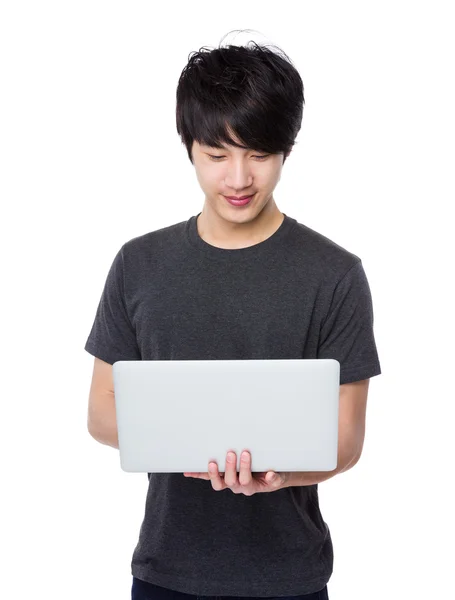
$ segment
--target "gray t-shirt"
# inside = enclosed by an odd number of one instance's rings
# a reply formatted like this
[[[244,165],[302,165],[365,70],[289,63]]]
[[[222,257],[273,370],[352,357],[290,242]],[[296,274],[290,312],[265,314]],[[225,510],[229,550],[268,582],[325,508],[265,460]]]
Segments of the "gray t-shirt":
[[[381,373],[373,330],[373,309],[369,285],[360,258],[286,214],[280,228],[266,240],[244,249],[223,249],[210,245],[199,236],[196,220],[200,213],[187,220],[128,240],[114,257],[84,350],[110,364],[120,360],[295,359],[334,358],[340,362],[340,384],[370,378]],[[131,565],[131,575],[159,586],[194,595],[265,596],[287,596],[314,593],[327,585],[333,570],[333,549],[330,532],[319,510],[318,485],[288,487],[274,492],[245,496],[228,490],[214,491],[210,481],[184,477],[181,473],[150,473],[144,516]]]

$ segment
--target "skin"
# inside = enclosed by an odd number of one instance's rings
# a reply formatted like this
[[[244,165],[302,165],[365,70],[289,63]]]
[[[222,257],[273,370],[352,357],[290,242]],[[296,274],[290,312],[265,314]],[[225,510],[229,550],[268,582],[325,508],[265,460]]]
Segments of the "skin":
[[[233,493],[250,496],[257,493],[270,492],[285,488],[291,473],[285,472],[278,473],[274,471],[251,473],[251,454],[247,451],[243,451],[241,457],[239,475],[236,468],[237,462],[236,453],[232,451],[227,453],[224,473],[220,473],[216,462],[209,462],[208,473],[184,473],[184,477],[192,477],[211,481],[212,487],[215,491],[219,491],[230,488]]]
[[[284,218],[273,197],[273,192],[280,179],[283,164],[283,153],[270,155],[263,159],[257,158],[266,154],[261,152],[228,146],[223,150],[207,147],[194,141],[192,149],[193,162],[199,184],[205,195],[204,204],[197,221],[198,232],[202,239],[213,246],[228,249],[238,249],[257,244],[271,236],[280,226]],[[242,196],[256,193],[253,199],[246,207],[234,207],[223,196]]]
[[[280,179],[283,162],[283,153],[270,155],[263,159],[257,157],[264,156],[264,152],[227,146],[222,150],[199,144],[195,141],[192,147],[193,162],[199,184],[205,195],[203,209],[197,220],[198,233],[204,241],[219,248],[230,249],[240,249],[262,242],[273,234],[283,222],[284,216],[276,205],[273,192]],[[245,450],[245,458],[241,457],[239,474],[237,471],[237,457],[235,452],[227,453],[224,473],[220,473],[216,462],[209,462],[207,473],[183,473],[187,477],[210,480],[214,490],[219,491],[230,488],[233,493],[250,496],[256,493],[275,491],[285,486],[290,474],[271,471],[252,474],[251,469],[251,454]],[[246,207],[233,207],[223,196],[242,196],[256,193],[252,201]]]

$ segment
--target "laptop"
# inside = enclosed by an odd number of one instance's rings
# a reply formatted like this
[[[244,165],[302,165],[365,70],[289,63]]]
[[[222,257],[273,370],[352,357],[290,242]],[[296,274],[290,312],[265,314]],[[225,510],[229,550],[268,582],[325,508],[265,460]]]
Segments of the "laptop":
[[[251,453],[251,472],[278,471],[331,471],[337,467],[340,363],[333,359],[248,359],[244,360],[160,360],[118,361],[113,364],[114,389],[121,470],[128,472],[167,473],[207,472],[210,460],[217,462],[219,471],[224,473],[227,451],[232,450],[237,454],[237,472],[240,468],[240,454],[245,449]]]

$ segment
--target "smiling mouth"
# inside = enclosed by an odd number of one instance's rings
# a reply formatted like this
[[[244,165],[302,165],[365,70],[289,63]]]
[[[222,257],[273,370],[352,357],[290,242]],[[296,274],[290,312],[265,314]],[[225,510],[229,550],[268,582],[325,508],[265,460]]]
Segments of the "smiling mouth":
[[[243,199],[236,199],[232,197],[224,196],[227,202],[229,202],[231,206],[235,206],[240,207],[246,206],[250,204],[255,194],[251,194],[253,195],[243,197]]]

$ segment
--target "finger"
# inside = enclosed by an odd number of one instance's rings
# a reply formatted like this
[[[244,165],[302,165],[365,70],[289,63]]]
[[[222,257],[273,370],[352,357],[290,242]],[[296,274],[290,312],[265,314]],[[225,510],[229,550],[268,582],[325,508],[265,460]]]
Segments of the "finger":
[[[219,474],[218,469],[217,463],[213,462],[209,462],[209,477],[211,481],[212,486],[216,491],[220,491],[226,487],[222,479]]]
[[[266,483],[270,485],[272,488],[279,487],[283,482],[283,478],[280,473],[278,473],[274,471],[268,471],[265,478]]]
[[[244,486],[248,486],[252,480],[251,465],[251,456],[248,451],[244,451],[241,456],[239,476],[239,481],[240,485]]]
[[[185,475],[183,476],[188,477],[198,478],[202,479],[209,480],[210,478],[208,473],[199,472],[189,473],[188,472],[183,474]]]
[[[226,459],[224,480],[225,484],[230,487],[234,487],[237,483],[237,460],[236,453],[232,451],[227,453]]]

